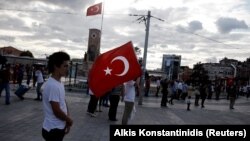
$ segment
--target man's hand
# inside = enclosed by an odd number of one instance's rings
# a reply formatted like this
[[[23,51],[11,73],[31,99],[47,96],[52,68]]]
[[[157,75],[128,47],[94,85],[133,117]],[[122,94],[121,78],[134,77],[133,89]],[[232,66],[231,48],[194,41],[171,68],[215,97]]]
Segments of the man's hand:
[[[70,130],[70,128],[73,124],[73,120],[71,118],[67,117],[66,120],[65,134],[68,134]]]
[[[66,126],[70,126],[68,127],[72,126],[73,122],[73,120],[69,117],[67,117],[66,120]]]
[[[68,134],[70,131],[70,126],[66,126],[65,129],[65,134]]]

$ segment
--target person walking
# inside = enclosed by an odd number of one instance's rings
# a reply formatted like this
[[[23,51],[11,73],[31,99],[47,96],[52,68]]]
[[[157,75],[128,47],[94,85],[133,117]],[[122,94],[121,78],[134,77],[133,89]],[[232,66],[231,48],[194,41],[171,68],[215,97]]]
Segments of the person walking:
[[[206,99],[207,95],[207,84],[201,84],[200,89],[201,105],[201,108],[205,108],[204,103]]]
[[[42,97],[41,88],[44,82],[43,74],[42,73],[41,68],[42,67],[38,66],[35,72],[35,74],[37,82],[36,93],[37,91],[37,98],[34,100],[42,100]]]
[[[42,129],[42,134],[43,138],[47,141],[63,141],[65,134],[69,133],[71,127],[73,123],[73,121],[70,116],[68,107],[65,98],[65,90],[64,85],[61,81],[61,77],[67,75],[69,68],[69,63],[70,57],[67,53],[63,52],[56,52],[49,56],[48,61],[48,67],[49,73],[53,74],[49,77],[49,78],[45,84],[43,91],[43,103],[44,119]]]
[[[0,78],[1,76],[0,80],[1,78],[0,87],[0,95],[1,97],[2,90],[5,89],[5,95],[6,93],[5,100],[5,105],[9,105],[10,103],[10,84],[9,84],[11,72],[10,74],[10,64],[8,64],[1,70],[1,74]]]
[[[160,81],[161,83],[160,78],[157,78],[156,83],[156,92],[155,96],[158,97],[160,95],[158,95],[161,85]]]
[[[229,107],[230,109],[234,109],[234,106],[237,94],[236,93],[236,86],[233,84],[232,84],[228,86],[228,93],[230,102]]]
[[[176,81],[170,81],[170,90],[171,94],[170,97],[169,104],[174,105],[173,102],[174,97],[175,98],[177,91],[176,86],[177,86],[175,82]]]
[[[187,107],[187,111],[190,111],[191,100],[191,96],[188,96],[187,101],[186,99]]]
[[[168,97],[168,82],[167,78],[161,81],[162,91],[160,92],[162,92],[161,107],[167,107]]]

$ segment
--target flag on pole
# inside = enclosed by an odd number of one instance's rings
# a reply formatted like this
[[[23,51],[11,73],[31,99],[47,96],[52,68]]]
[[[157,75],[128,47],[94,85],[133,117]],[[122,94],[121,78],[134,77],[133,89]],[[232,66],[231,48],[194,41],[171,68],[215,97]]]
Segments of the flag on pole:
[[[89,79],[88,77],[89,83],[89,87],[97,97],[100,97],[113,88],[127,81],[132,80],[142,75],[142,71],[137,59],[133,46],[131,41],[121,46],[102,54],[97,58],[92,67],[89,73]]]
[[[91,16],[99,14],[103,13],[102,12],[102,3],[99,3],[91,6],[87,9],[87,13],[86,16]]]

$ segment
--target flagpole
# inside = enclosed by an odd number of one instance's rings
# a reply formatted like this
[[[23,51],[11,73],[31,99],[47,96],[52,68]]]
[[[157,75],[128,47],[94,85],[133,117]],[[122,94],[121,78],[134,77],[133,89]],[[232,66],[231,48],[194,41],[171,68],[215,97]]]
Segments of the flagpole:
[[[104,9],[105,5],[104,7],[105,3],[105,0],[103,0],[102,4],[103,2],[102,9],[102,13],[101,26],[101,30],[100,41],[100,45],[98,53],[99,52],[100,54],[100,50],[102,38],[102,31],[103,25],[104,13]]]
[[[101,35],[102,33],[103,23],[104,11],[105,0],[103,0],[102,15],[101,24]]]

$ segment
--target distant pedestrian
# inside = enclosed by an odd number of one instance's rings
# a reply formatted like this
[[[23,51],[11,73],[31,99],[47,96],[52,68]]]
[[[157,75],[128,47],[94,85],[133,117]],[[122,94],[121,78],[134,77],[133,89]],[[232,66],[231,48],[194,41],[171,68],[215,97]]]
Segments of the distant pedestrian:
[[[42,67],[38,66],[35,72],[35,74],[37,82],[36,93],[37,91],[37,98],[34,100],[42,100],[42,95],[41,88],[44,82],[43,74],[42,73],[41,68]]]
[[[205,108],[204,103],[207,97],[207,93],[208,89],[207,84],[201,84],[200,89],[201,105],[201,108]]]
[[[24,75],[24,66],[25,65],[21,64],[18,69],[17,78],[17,80],[19,87],[23,84],[22,83]]]
[[[175,81],[171,81],[170,84],[170,90],[171,94],[170,97],[169,104],[173,105],[173,99],[175,98],[177,91],[177,85]]]
[[[36,70],[34,65],[32,68],[32,85],[34,89],[35,87],[35,86],[37,79],[35,74]]]
[[[195,104],[194,102],[195,106],[199,106],[200,93],[199,88],[198,86],[194,86],[194,90],[192,95],[195,95]]]
[[[158,94],[161,87],[160,80],[160,78],[157,78],[156,83],[156,92],[155,96],[158,97],[159,95]]]
[[[188,99],[186,100],[187,106],[187,111],[190,111],[191,100],[191,96],[188,96]]]
[[[161,90],[162,93],[161,106],[162,107],[167,107],[168,97],[168,82],[167,78],[161,81],[162,92]]]
[[[25,71],[26,71],[27,79],[26,84],[29,86],[30,85],[30,81],[32,77],[32,67],[28,64],[26,64]]]
[[[10,64],[8,64],[4,67],[2,67],[4,68],[0,70],[0,95],[1,97],[2,90],[5,89],[5,95],[6,93],[5,98],[5,105],[9,105],[10,103],[10,84],[9,84],[11,72],[10,74]]]
[[[215,86],[215,87],[216,100],[217,100],[221,99],[219,98],[220,96],[221,91],[222,87],[223,86],[219,83],[218,82]]]
[[[65,134],[69,133],[70,129],[71,125],[72,127],[73,122],[70,116],[67,104],[65,98],[65,90],[64,85],[61,81],[61,77],[67,75],[69,68],[69,63],[70,57],[67,53],[61,52],[56,52],[49,56],[48,63],[48,65],[49,73],[53,73],[52,74],[47,81],[44,87],[43,94],[43,99],[44,119],[43,123],[42,134],[43,138],[47,141],[63,141]]]
[[[181,99],[184,100],[185,100],[188,95],[188,86],[186,82],[183,82],[182,87],[182,92]]]
[[[230,107],[230,109],[234,109],[234,106],[237,95],[236,92],[236,86],[234,85],[229,85],[228,88],[228,93],[230,101],[229,109]]]
[[[151,84],[150,80],[150,76],[146,78],[145,81],[145,96],[148,97],[149,96],[150,86],[150,82]]]

